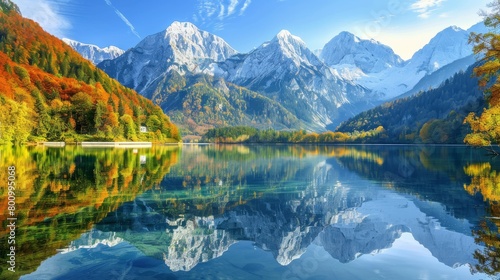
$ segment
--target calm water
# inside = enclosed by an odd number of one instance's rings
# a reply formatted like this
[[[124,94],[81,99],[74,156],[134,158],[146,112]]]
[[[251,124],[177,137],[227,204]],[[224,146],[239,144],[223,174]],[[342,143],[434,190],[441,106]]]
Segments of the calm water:
[[[0,181],[6,186],[9,165],[16,167],[15,214],[8,213],[9,195],[6,187],[0,189],[0,217],[2,224],[0,239],[0,279],[163,279],[495,279],[500,268],[500,240],[497,226],[500,222],[500,161],[483,156],[484,152],[463,147],[401,146],[186,146],[181,147],[158,147],[147,149],[22,148],[0,148]],[[8,237],[15,235],[15,264],[7,262],[11,251]],[[14,233],[7,227],[12,217],[17,219]],[[13,264],[15,272],[8,270]]]

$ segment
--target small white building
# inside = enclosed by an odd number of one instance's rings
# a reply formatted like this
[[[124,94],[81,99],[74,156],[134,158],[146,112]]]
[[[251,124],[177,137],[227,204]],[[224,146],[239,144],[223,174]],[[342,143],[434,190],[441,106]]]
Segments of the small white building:
[[[140,126],[140,132],[143,133],[147,133],[147,127],[145,126]]]

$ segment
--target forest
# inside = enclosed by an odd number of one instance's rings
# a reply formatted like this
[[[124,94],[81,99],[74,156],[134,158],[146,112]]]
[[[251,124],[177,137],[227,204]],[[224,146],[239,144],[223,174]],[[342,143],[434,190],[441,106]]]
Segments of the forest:
[[[16,270],[17,274],[10,273],[7,269],[0,270],[0,279],[19,279],[20,275],[31,273],[43,261],[56,254],[58,250],[69,247],[70,243],[102,220],[111,212],[115,211],[125,202],[134,200],[138,196],[159,185],[172,166],[177,164],[180,152],[177,146],[159,146],[149,149],[140,149],[140,154],[134,153],[132,149],[115,149],[111,151],[104,149],[91,150],[76,146],[63,149],[47,149],[43,147],[26,147],[22,146],[4,147],[0,161],[0,167],[5,170],[15,162],[17,179],[16,190],[17,197],[16,204],[17,218],[16,223],[17,257],[22,260]],[[7,207],[8,201],[8,192],[4,191],[0,193],[0,205]],[[5,237],[9,230],[4,225],[0,231],[0,236]],[[8,174],[2,171],[0,179],[6,183]],[[0,213],[3,222],[7,220],[7,211]],[[141,162],[141,156],[146,156],[147,162]]]
[[[224,127],[211,129],[201,138],[201,142],[230,143],[365,143],[368,141],[374,141],[381,142],[386,141],[387,135],[384,128],[380,126],[374,129],[368,131],[348,133],[327,131],[322,133],[308,132],[306,130],[284,131],[279,131],[271,129],[260,130],[252,127],[241,126],[235,127]]]
[[[366,111],[343,123],[336,130],[340,132],[352,133],[356,131],[364,131],[373,129],[382,125],[386,129],[387,143],[402,143],[463,144],[463,139],[470,131],[470,127],[464,123],[465,117],[471,112],[480,113],[486,105],[483,94],[478,85],[478,79],[473,77],[473,69],[478,65],[473,65],[467,71],[458,73],[446,81],[438,88],[419,93],[413,96],[395,100],[383,104],[373,109]]]
[[[261,94],[236,85],[209,75],[201,74],[190,74],[182,76],[174,71],[164,77],[154,95],[144,95],[161,106],[164,110],[181,129],[184,136],[190,135],[194,138],[198,139],[211,128],[218,127],[242,125],[256,127],[261,129],[270,128],[278,130],[299,129],[301,124],[297,117],[281,104]]]
[[[415,95],[388,102],[367,111],[363,112],[341,124],[335,131],[328,131],[320,133],[308,132],[304,130],[288,131],[278,131],[270,129],[259,130],[251,127],[224,127],[209,130],[200,141],[207,142],[230,143],[362,143],[385,144],[395,143],[414,144],[463,144],[466,136],[472,132],[471,127],[464,121],[470,114],[480,114],[488,105],[478,79],[474,77],[474,71],[480,66],[476,63],[464,72],[457,73],[437,88],[422,92]]]
[[[21,144],[29,142],[54,141],[73,142],[87,140],[110,141],[131,141],[144,140],[158,142],[178,142],[181,138],[178,129],[163,112],[160,108],[134,91],[123,86],[83,58],[69,46],[57,38],[47,33],[36,23],[21,16],[16,7],[1,1],[0,10],[0,144]]]

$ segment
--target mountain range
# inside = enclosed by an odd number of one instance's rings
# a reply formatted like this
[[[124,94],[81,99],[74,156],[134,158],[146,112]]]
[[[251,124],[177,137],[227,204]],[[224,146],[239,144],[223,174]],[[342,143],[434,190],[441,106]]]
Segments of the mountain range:
[[[327,43],[321,51],[314,52],[307,48],[303,40],[285,30],[280,31],[275,37],[247,53],[239,53],[220,37],[199,29],[190,22],[174,22],[164,31],[148,36],[137,45],[115,58],[101,62],[97,66],[126,86],[134,89],[157,104],[181,126],[186,134],[201,134],[208,128],[226,125],[242,124],[255,126],[260,128],[305,129],[312,131],[322,131],[335,128],[343,121],[388,100],[436,87],[459,71],[463,71],[475,61],[471,47],[468,43],[469,32],[486,32],[484,24],[480,23],[467,30],[454,26],[447,28],[440,32],[408,60],[404,61],[389,47],[374,40],[365,40],[347,32],[342,32]],[[263,111],[249,113],[247,105],[253,105],[240,96],[233,100],[228,96],[236,96],[233,91],[227,92],[226,88],[235,88],[237,93],[243,90],[265,103],[264,107],[273,108],[285,115],[294,117],[298,121],[275,121],[266,117],[255,120],[255,113],[263,115]],[[196,87],[205,87],[203,98],[193,93]],[[195,120],[189,116],[201,112],[204,117]],[[231,119],[233,115],[241,115],[240,121]],[[224,113],[220,108],[229,108]],[[221,111],[219,115],[210,113]]]
[[[487,31],[483,23],[479,23],[466,30],[455,26],[449,27],[438,33],[429,43],[419,50],[408,61],[402,61],[400,57],[394,54],[392,49],[373,40],[363,40],[347,32],[343,32],[327,43],[321,52],[320,56],[328,65],[337,70],[342,77],[372,90],[382,99],[391,99],[410,91],[416,92],[414,88],[423,78],[430,80],[435,72],[456,61],[472,55],[472,45],[468,44],[468,39],[470,32],[483,33]],[[466,70],[475,60],[469,59],[467,64],[457,64],[447,69],[446,74],[441,73],[438,79],[428,85],[428,87],[437,87],[445,80],[457,72]]]

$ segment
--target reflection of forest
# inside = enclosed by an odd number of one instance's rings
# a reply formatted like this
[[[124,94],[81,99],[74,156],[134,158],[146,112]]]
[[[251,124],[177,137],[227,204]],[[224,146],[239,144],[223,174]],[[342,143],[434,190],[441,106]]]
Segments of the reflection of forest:
[[[474,255],[480,263],[475,268],[479,271],[494,275],[500,273],[500,234],[499,230],[500,226],[500,165],[496,160],[490,161],[470,164],[464,167],[465,173],[472,177],[471,183],[464,185],[466,191],[473,195],[480,193],[490,205],[490,212],[489,217],[483,220],[477,230],[474,231],[475,240],[485,245],[484,251],[476,251]]]
[[[366,161],[352,160],[345,158],[338,158],[342,163],[350,169],[371,179],[379,180],[400,192],[416,195],[424,199],[442,203],[450,213],[459,218],[465,218],[476,227],[472,232],[477,243],[486,246],[483,251],[478,250],[473,254],[479,263],[472,270],[495,275],[500,272],[500,165],[497,160],[487,157],[484,151],[465,147],[461,148],[457,147],[452,149],[446,147],[432,146],[423,146],[418,149],[410,148],[404,149],[368,147],[362,149],[372,149],[384,158],[384,168],[380,168]],[[473,202],[482,199],[488,203],[489,209],[469,207]],[[415,184],[411,183],[418,180],[422,184],[415,190]],[[484,220],[477,219],[486,215],[491,217]],[[440,192],[435,192],[436,186],[439,186]]]
[[[302,254],[311,243],[329,223],[329,219],[347,208],[359,206],[364,199],[355,195],[349,197],[342,187],[335,188],[331,183],[340,171],[324,164],[326,158],[344,150],[332,147],[302,146],[242,146],[231,145],[214,147],[195,146],[183,148],[181,159],[164,180],[161,189],[148,191],[134,202],[126,203],[116,211],[117,215],[110,215],[95,227],[102,232],[115,232],[117,236],[131,243],[147,255],[165,259],[166,264],[173,270],[190,270],[198,264],[220,256],[238,240],[252,240],[260,247],[272,252],[279,263],[286,265]]]
[[[81,247],[127,241],[149,256],[163,259],[172,270],[191,270],[198,264],[220,256],[237,240],[251,240],[259,247],[272,252],[278,262],[284,265],[301,256],[310,244],[321,246],[333,257],[341,262],[349,262],[362,255],[388,248],[404,232],[410,231],[417,241],[426,246],[439,261],[448,265],[471,263],[472,254],[460,254],[475,248],[468,223],[479,225],[478,216],[484,216],[481,208],[469,206],[482,204],[482,196],[467,194],[462,185],[470,180],[463,167],[475,163],[478,156],[469,150],[460,148],[366,146],[232,145],[210,146],[194,145],[182,147],[182,157],[178,157],[178,148],[156,148],[149,150],[89,150],[77,148],[55,149],[15,149],[2,151],[1,163],[4,168],[14,162],[18,168],[19,193],[18,206],[19,230],[21,270],[25,273],[36,268],[42,260],[64,248],[71,250]],[[382,214],[373,213],[370,206],[380,202]],[[0,195],[0,204],[6,207],[7,200],[5,192]],[[440,210],[429,206],[433,201],[445,208]],[[426,224],[412,224],[406,220],[419,221],[427,220]],[[396,199],[389,199],[393,190],[397,190]],[[141,155],[146,155],[146,163],[141,162]],[[0,180],[6,180],[6,174],[0,174]],[[360,181],[359,176],[369,179]]]
[[[476,209],[468,206],[472,204],[480,204],[481,198],[477,196],[472,196],[463,189],[464,182],[470,182],[470,177],[464,171],[464,166],[471,163],[480,162],[486,158],[481,151],[465,147],[427,146],[401,146],[397,147],[385,146],[352,146],[351,149],[359,150],[369,154],[377,155],[383,159],[383,163],[379,165],[363,159],[351,157],[341,157],[337,159],[341,164],[350,170],[364,177],[381,183],[385,186],[401,193],[411,194],[423,200],[441,203],[454,217],[466,219],[475,225],[479,222],[477,218],[483,209]]]
[[[147,190],[159,185],[163,177],[177,161],[178,147],[155,147],[151,149],[140,149],[135,152],[128,149],[83,149],[79,147],[55,148],[31,147],[18,147],[14,148],[2,147],[0,161],[0,176],[1,182],[7,182],[7,167],[12,165],[16,166],[16,226],[16,251],[17,259],[15,275],[6,270],[1,271],[0,278],[5,279],[9,277],[15,278],[32,271],[46,258],[55,254],[57,249],[64,248],[70,243],[125,202],[134,200],[136,196]],[[1,210],[0,215],[3,225],[0,237],[2,244],[7,244],[6,211]],[[0,207],[7,210],[8,194],[6,188],[1,188],[0,193]],[[1,245],[0,254],[5,256],[6,246]]]
[[[479,209],[467,209],[478,201],[464,191],[461,184],[468,178],[463,172],[455,171],[464,152],[437,148],[424,149],[381,146],[375,147],[349,146],[246,146],[229,145],[212,147],[200,146],[184,147],[180,161],[163,181],[160,189],[148,191],[134,202],[126,203],[113,215],[109,215],[96,228],[101,231],[111,232],[133,244],[147,255],[163,259],[172,270],[190,270],[199,263],[218,257],[238,240],[250,240],[263,249],[271,251],[280,264],[285,265],[301,255],[312,242],[324,247],[332,256],[342,262],[350,262],[358,256],[389,247],[401,234],[413,228],[412,233],[444,263],[449,265],[470,263],[473,254],[459,254],[474,247],[467,221],[459,222],[465,217],[476,221]],[[441,225],[430,221],[426,225],[412,224],[395,216],[366,218],[358,212],[362,205],[376,198],[379,191],[387,191],[387,187],[400,193],[410,194],[419,199],[440,202],[446,209],[440,212],[415,199],[413,208],[407,206],[408,220],[414,221],[439,217]],[[352,179],[346,169],[368,178],[386,188],[375,188],[371,185],[342,185]],[[399,205],[408,201],[403,198],[395,201],[387,200],[395,205],[384,205],[388,213],[403,212]],[[452,166],[442,166],[444,155],[447,162],[453,162]],[[439,230],[440,226],[449,226],[453,230]],[[446,246],[451,246],[458,254],[450,253]],[[421,183],[413,184],[418,177]],[[456,197],[447,197],[450,193]]]

